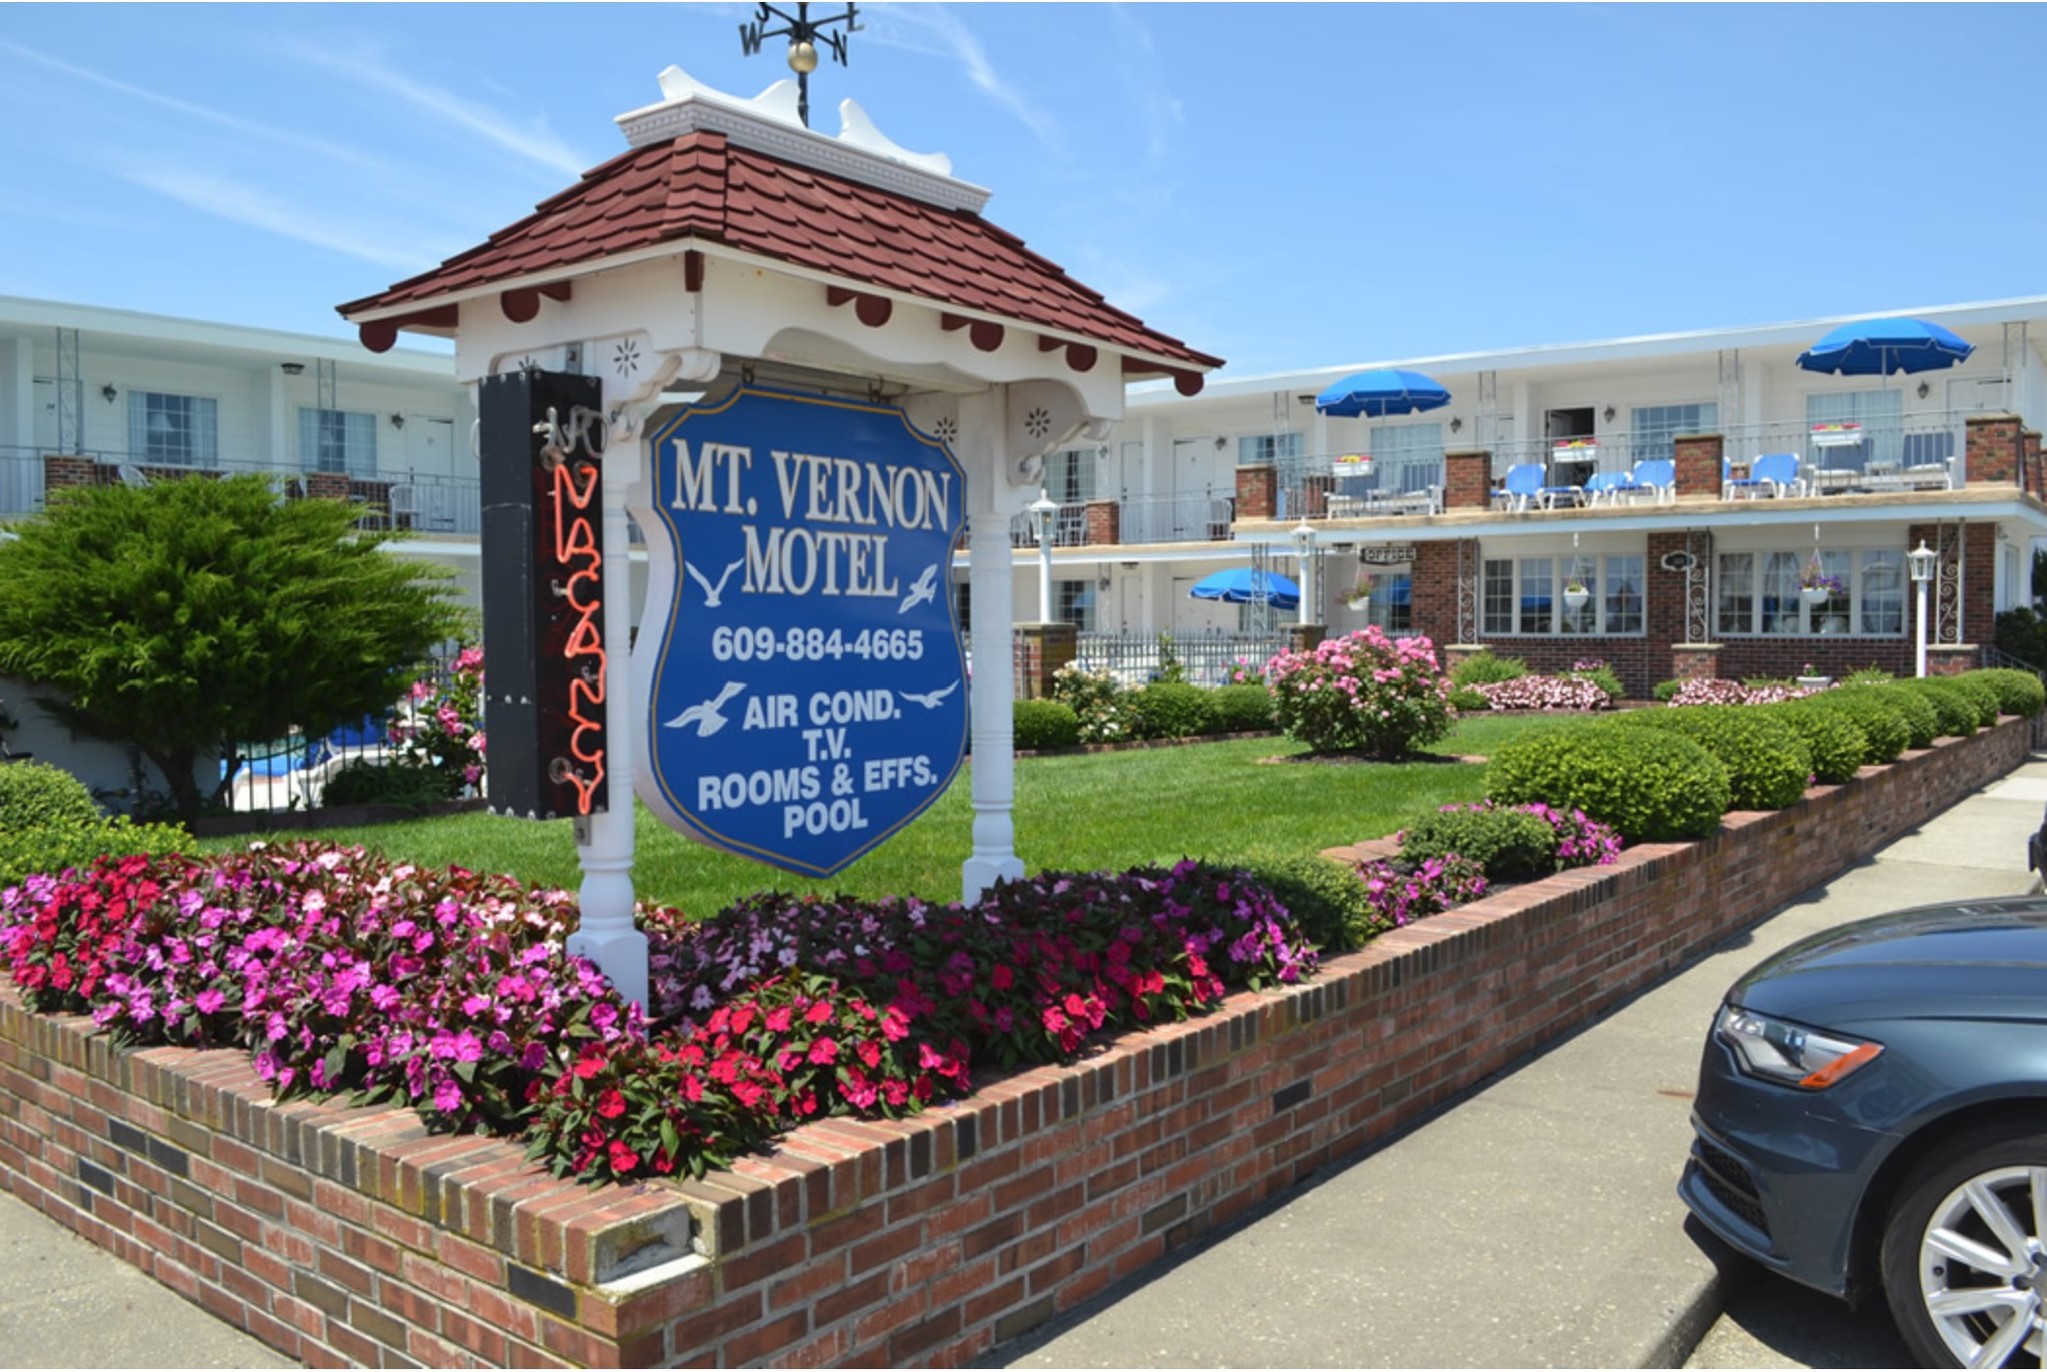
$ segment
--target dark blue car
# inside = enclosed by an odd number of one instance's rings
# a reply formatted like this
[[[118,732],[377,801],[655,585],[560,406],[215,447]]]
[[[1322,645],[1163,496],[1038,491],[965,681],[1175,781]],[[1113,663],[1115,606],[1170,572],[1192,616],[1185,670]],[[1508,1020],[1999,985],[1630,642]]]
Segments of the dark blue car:
[[[1927,1365],[2043,1366],[2047,1357],[2047,946],[2047,898],[2029,897],[1930,906],[1864,921],[1804,940],[1763,962],[1730,989],[1706,1043],[1693,1119],[1696,1136],[1679,1193],[1698,1218],[1734,1247],[1798,1282],[1853,1300],[1882,1289],[1906,1343]]]

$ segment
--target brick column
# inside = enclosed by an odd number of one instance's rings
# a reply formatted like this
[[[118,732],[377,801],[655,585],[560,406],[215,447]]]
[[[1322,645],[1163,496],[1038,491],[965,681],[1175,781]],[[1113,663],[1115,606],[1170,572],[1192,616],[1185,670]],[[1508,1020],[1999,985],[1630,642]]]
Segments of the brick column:
[[[1236,518],[1241,519],[1269,519],[1275,517],[1276,503],[1276,470],[1270,464],[1238,466],[1235,473],[1236,493]]]
[[[1722,645],[1712,644],[1681,644],[1672,646],[1672,677],[1684,681],[1710,679],[1718,676],[1718,657]]]
[[[2009,414],[1988,414],[1969,417],[1966,422],[1966,485],[2018,483],[2021,472],[2022,446],[2019,417]]]
[[[1086,543],[1092,545],[1120,543],[1120,502],[1113,500],[1093,500],[1086,505]]]
[[[1018,645],[1018,699],[1043,699],[1051,697],[1053,678],[1061,668],[1073,662],[1077,655],[1077,628],[1067,623],[1016,624],[1015,631]]]
[[[97,463],[90,456],[71,456],[49,455],[44,457],[44,488],[46,492],[61,487],[94,485],[97,480]]]
[[[346,473],[328,472],[310,472],[305,477],[307,495],[312,498],[348,500],[351,494],[350,480]]]
[[[2039,431],[2027,429],[2021,432],[2024,479],[2021,484],[2026,491],[2038,498],[2047,499],[2047,473],[2043,473],[2041,466],[2041,435]]]
[[[1461,551],[1467,541],[1429,541],[1416,544],[1414,562],[1411,569],[1411,608],[1413,629],[1438,645],[1458,645],[1458,579]],[[1459,645],[1475,652],[1478,645]],[[1480,459],[1489,460],[1488,454],[1478,453]]]
[[[1488,450],[1462,450],[1445,453],[1445,509],[1472,508],[1483,509],[1490,507],[1493,484],[1491,475],[1492,455]]]
[[[1327,515],[1328,507],[1328,498],[1334,487],[1334,476],[1326,474],[1304,476],[1303,486],[1302,509],[1294,514],[1299,518],[1321,518]]]
[[[1720,499],[1722,495],[1722,472],[1723,438],[1720,434],[1678,435],[1674,440],[1675,472],[1675,493],[1679,500]]]

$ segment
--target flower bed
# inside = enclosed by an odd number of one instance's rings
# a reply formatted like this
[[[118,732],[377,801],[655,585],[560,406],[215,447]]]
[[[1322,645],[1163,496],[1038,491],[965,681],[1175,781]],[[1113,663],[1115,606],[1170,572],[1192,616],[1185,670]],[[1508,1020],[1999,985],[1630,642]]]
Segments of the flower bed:
[[[375,1362],[396,1354],[432,1363],[952,1363],[977,1356],[1426,1113],[2024,760],[2031,721],[2012,720],[1968,738],[1947,740],[1772,814],[1733,814],[1703,843],[1637,846],[1615,864],[1559,873],[1393,931],[1362,951],[1331,960],[1314,982],[1231,994],[1213,1016],[1124,1033],[1074,1063],[979,1079],[974,1096],[900,1120],[817,1121],[703,1179],[589,1189],[546,1177],[503,1140],[431,1134],[411,1111],[299,1100],[276,1104],[244,1053],[171,1047],[118,1050],[86,1020],[34,1017],[0,989],[0,1173],[19,1195],[296,1358]]]

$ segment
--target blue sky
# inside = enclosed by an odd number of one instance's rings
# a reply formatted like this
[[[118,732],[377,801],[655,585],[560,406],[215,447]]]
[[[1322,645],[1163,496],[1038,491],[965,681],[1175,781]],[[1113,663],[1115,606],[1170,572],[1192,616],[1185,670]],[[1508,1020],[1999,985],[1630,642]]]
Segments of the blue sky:
[[[1226,376],[2046,293],[2047,145],[2031,133],[2028,63],[2047,46],[2047,8],[2035,5],[876,5],[863,7],[846,68],[827,62],[812,79],[812,125],[836,133],[838,100],[852,95],[901,146],[950,154],[956,174],[994,190],[987,217],[1149,323],[1229,360]],[[346,334],[334,309],[477,243],[624,147],[613,116],[658,100],[657,71],[674,62],[703,82],[749,97],[786,73],[779,40],[748,59],[736,36],[751,4],[0,5],[0,127],[7,129],[9,188],[0,198],[0,292],[314,333]]]

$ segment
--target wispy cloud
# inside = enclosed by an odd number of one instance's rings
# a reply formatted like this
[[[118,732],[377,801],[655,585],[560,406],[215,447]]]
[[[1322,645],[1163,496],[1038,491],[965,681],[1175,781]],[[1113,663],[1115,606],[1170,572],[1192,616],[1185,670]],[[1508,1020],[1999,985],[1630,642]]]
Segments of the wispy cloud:
[[[1184,107],[1171,89],[1150,32],[1128,5],[1111,5],[1122,52],[1120,67],[1123,94],[1134,106],[1145,134],[1145,151],[1153,162],[1165,161],[1173,154],[1173,138],[1184,121]]]
[[[402,272],[418,271],[445,254],[426,244],[401,245],[378,239],[374,234],[336,219],[329,205],[311,214],[268,192],[215,173],[153,164],[122,169],[119,174],[129,182],[203,212]]]
[[[462,97],[449,90],[409,77],[376,58],[295,42],[284,46],[289,56],[337,76],[359,88],[368,87],[392,95],[432,115],[455,129],[477,135],[539,166],[573,177],[579,175],[591,165],[589,160],[542,127],[522,128],[509,116],[486,105]]]
[[[951,57],[958,62],[973,85],[1014,116],[1046,146],[1057,145],[1060,130],[1056,120],[998,74],[984,47],[969,28],[943,4],[892,6],[878,13],[886,16],[886,22],[871,21],[864,29],[875,43],[904,50]]]
[[[224,128],[244,137],[288,146],[388,175],[392,168],[387,160],[352,147],[297,133],[268,122],[258,121],[165,94],[113,78],[0,37],[0,52],[121,96]]]

